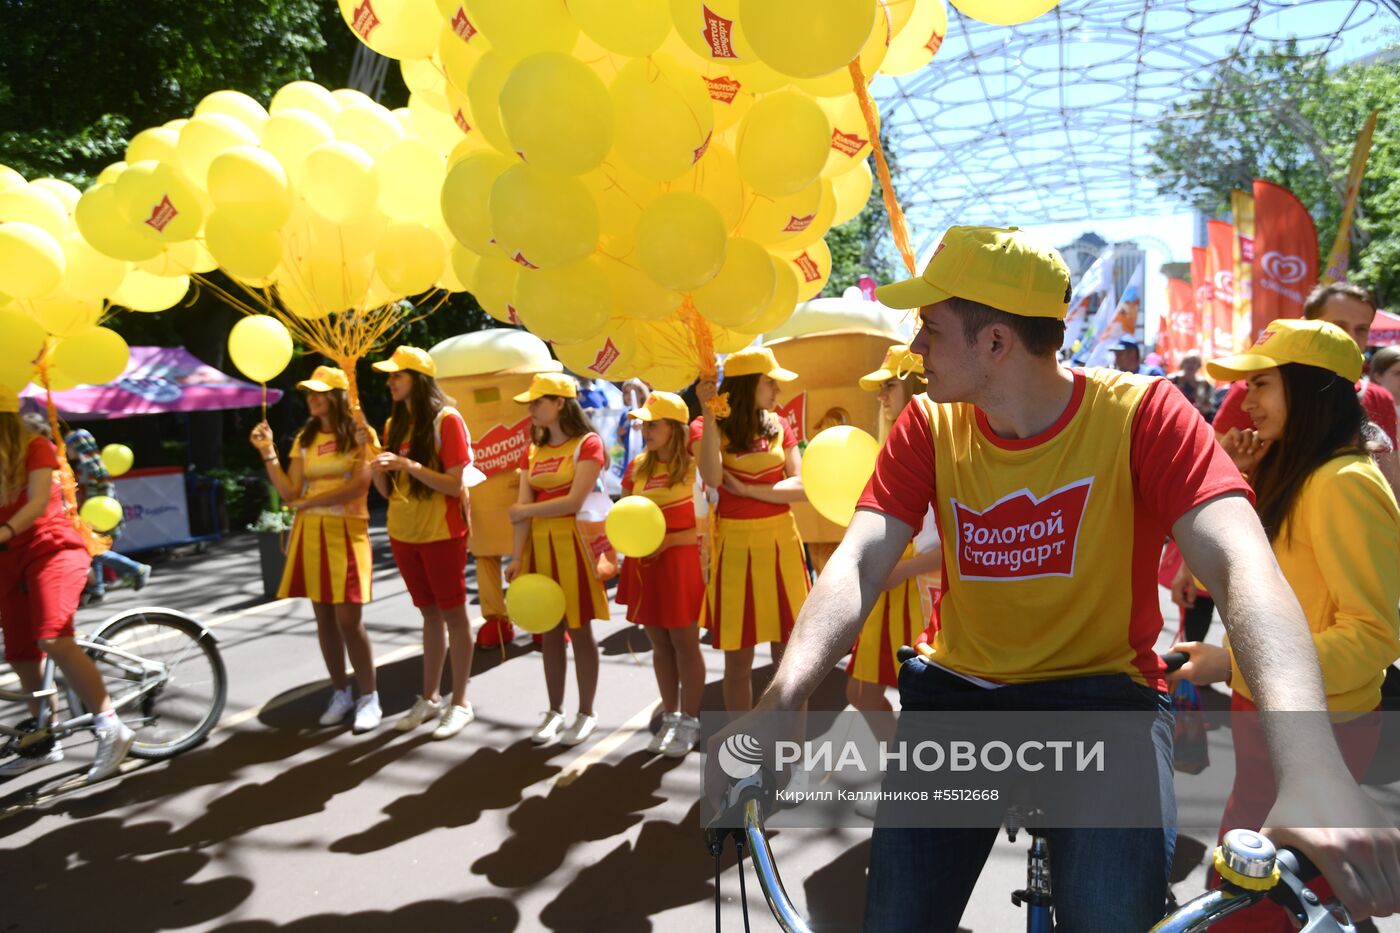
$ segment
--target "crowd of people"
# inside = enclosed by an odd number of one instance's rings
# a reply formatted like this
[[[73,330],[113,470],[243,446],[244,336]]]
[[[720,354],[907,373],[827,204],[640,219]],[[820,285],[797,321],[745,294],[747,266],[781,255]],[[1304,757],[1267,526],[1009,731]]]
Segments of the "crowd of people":
[[[1276,804],[1318,799],[1333,827],[1382,825],[1356,784],[1377,750],[1381,682],[1400,653],[1400,512],[1395,503],[1397,350],[1379,350],[1362,376],[1373,298],[1353,284],[1319,287],[1301,320],[1273,321],[1246,352],[1213,361],[1188,353],[1168,380],[1130,336],[1115,345],[1117,370],[1067,368],[1059,361],[1070,282],[1062,259],[1013,229],[952,227],[920,277],[880,289],[885,305],[918,310],[918,333],[859,384],[880,397],[882,451],[853,521],[815,582],[791,506],[805,498],[797,434],[776,411],[782,385],[796,378],[763,346],[726,357],[721,382],[696,385],[699,418],[679,395],[628,384],[635,405],[614,441],[630,451],[622,492],[654,500],[665,519],[665,536],[654,554],[624,560],[614,598],[648,637],[663,714],[650,751],[680,758],[699,743],[704,640],[722,653],[725,709],[799,710],[836,661],[849,653],[847,699],[857,710],[891,710],[890,687],[906,710],[1120,708],[1169,717],[1169,678],[1153,649],[1162,626],[1154,577],[1165,545],[1180,556],[1169,577],[1185,618],[1178,647],[1191,658],[1172,678],[1228,685],[1236,711],[1330,710],[1332,718],[1296,720],[1288,738],[1242,724],[1235,734],[1236,784],[1220,829],[1264,826]],[[466,606],[470,489],[480,481],[465,420],[439,386],[431,355],[404,345],[373,367],[385,375],[392,413],[380,431],[355,420],[343,371],[324,365],[301,384],[308,416],[283,459],[266,422],[250,434],[272,484],[296,514],[278,596],[308,598],[333,691],[320,723],[373,731],[383,716],[362,608],[372,597],[369,488],[385,498],[392,559],[423,622],[422,691],[394,726],[405,733],[431,722],[433,739],[452,739],[474,720],[469,684],[475,644]],[[577,521],[610,457],[588,414],[595,390],[562,373],[539,373],[515,400],[528,411],[532,443],[508,517],[515,534],[506,580],[542,573],[564,591],[563,618],[540,638],[546,711],[530,740],[576,746],[594,734],[600,662],[592,622],[612,617],[609,597]],[[19,418],[17,398],[0,395],[0,605],[7,659],[31,691],[47,651],[97,718],[96,780],[113,772],[130,743],[71,627],[92,558],[61,496],[54,444]],[[1057,908],[1063,923],[1082,929],[1147,929],[1162,914],[1175,836],[1163,829],[1055,831]],[[876,828],[871,854],[867,930],[954,929],[996,830]],[[1310,852],[1352,905],[1380,913],[1397,908],[1400,832],[1336,828],[1277,831]],[[1018,504],[1055,506],[1048,545],[1029,551],[1000,548],[1026,513]],[[1170,813],[1170,728],[1154,731],[1163,814]],[[778,671],[757,705],[751,689],[755,650],[767,643]],[[1239,929],[1286,930],[1287,919],[1263,906],[1230,921]],[[902,893],[938,877],[943,894],[915,915],[902,908]],[[930,620],[913,580],[941,572],[941,602]],[[700,528],[694,506],[697,484],[715,499],[708,528]],[[97,446],[78,431],[67,444],[82,469]],[[1224,646],[1204,641],[1217,607],[1230,635]],[[43,759],[16,758],[6,776],[62,757],[56,745]],[[901,665],[896,649],[923,640],[922,654]],[[765,725],[751,716],[733,727],[762,735]],[[577,705],[565,714],[571,658]]]

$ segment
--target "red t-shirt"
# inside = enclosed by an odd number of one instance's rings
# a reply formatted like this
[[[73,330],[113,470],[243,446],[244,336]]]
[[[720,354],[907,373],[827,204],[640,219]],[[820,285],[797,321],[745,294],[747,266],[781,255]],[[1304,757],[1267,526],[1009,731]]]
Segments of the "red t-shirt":
[[[55,445],[47,439],[35,436],[26,448],[25,469],[27,483],[27,474],[35,470],[47,468],[54,471],[47,508],[31,527],[18,535],[7,547],[7,553],[33,555],[69,548],[86,549],[83,539],[71,519],[64,511],[60,481],[58,472],[59,464]],[[29,499],[26,484],[12,504],[0,506],[0,523],[8,522]]]
[[[1198,412],[1165,380],[1105,370],[1075,371],[1072,397],[1060,419],[1040,435],[1025,439],[1004,439],[992,432],[983,413],[968,404],[934,404],[921,395],[903,411],[886,440],[859,506],[893,516],[917,530],[932,503],[944,544],[944,592],[934,646],[940,665],[995,682],[1023,682],[1122,672],[1159,689],[1165,686],[1153,647],[1162,626],[1155,576],[1163,540],[1176,520],[1196,505],[1223,494],[1250,491]]]
[[[1382,430],[1390,440],[1393,448],[1397,446],[1397,419],[1394,397],[1387,389],[1367,379],[1358,384],[1358,398],[1366,412],[1368,419]],[[1247,390],[1247,384],[1241,380],[1231,385],[1214,419],[1213,426],[1217,433],[1224,434],[1233,428],[1250,429],[1255,427],[1253,420],[1242,408],[1242,403]]]
[[[756,438],[749,450],[741,454],[732,453],[727,448],[723,433],[719,434],[723,469],[742,481],[750,484],[773,485],[786,477],[786,451],[799,443],[788,418],[776,417],[782,431],[776,441],[763,437]],[[734,495],[721,487],[716,514],[721,518],[746,519],[766,518],[790,512],[790,506],[785,503],[767,503],[755,499]],[[703,432],[703,418],[697,418],[691,425],[692,446],[698,445]]]

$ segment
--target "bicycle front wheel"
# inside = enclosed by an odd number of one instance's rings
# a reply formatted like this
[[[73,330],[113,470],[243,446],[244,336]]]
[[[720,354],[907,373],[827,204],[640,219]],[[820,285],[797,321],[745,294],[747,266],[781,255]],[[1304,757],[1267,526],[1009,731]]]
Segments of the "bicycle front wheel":
[[[216,725],[224,707],[227,690],[226,670],[213,636],[199,624],[178,613],[162,610],[136,610],[109,621],[91,639],[95,647],[88,648],[120,718],[136,733],[130,754],[136,758],[163,759],[177,755],[200,743]]]

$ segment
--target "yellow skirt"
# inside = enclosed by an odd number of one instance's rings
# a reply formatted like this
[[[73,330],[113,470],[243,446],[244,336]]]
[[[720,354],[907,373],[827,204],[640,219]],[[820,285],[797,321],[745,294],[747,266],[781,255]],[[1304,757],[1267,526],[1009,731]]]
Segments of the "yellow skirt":
[[[711,644],[724,650],[747,648],[759,643],[785,641],[810,590],[810,580],[794,515],[790,512],[761,519],[717,519],[710,574],[701,608],[702,625],[711,630]]]
[[[334,604],[367,604],[371,598],[372,558],[367,519],[297,513],[290,535],[284,572],[277,597],[305,597],[315,602]]]
[[[578,530],[574,515],[532,519],[522,565],[522,573],[541,573],[559,583],[566,597],[565,620],[569,628],[577,628],[594,619],[610,619],[610,609],[603,585],[594,574],[595,563]]]
[[[896,653],[902,645],[913,646],[926,626],[920,580],[917,575],[882,593],[858,636],[847,671],[850,676],[859,681],[897,687],[899,664]]]

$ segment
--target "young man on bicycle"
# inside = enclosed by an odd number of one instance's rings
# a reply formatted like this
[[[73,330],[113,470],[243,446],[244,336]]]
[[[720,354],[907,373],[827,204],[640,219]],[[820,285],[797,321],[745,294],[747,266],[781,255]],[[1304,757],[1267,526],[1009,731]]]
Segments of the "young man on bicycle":
[[[885,444],[854,519],[797,620],[785,659],[756,711],[797,711],[851,643],[928,506],[934,506],[946,543],[943,597],[932,659],[915,658],[900,671],[903,710],[1134,708],[1163,715],[1154,731],[1164,829],[1061,829],[1050,837],[1057,920],[1064,930],[1145,931],[1164,915],[1174,836],[1165,681],[1153,646],[1162,626],[1154,580],[1162,541],[1168,532],[1218,600],[1243,672],[1263,710],[1326,710],[1316,655],[1298,603],[1279,573],[1243,482],[1196,411],[1166,380],[1107,370],[1072,371],[1057,362],[1071,280],[1061,257],[1013,228],[955,227],[949,230],[920,277],[880,288],[879,299],[893,308],[917,308],[921,326],[910,350],[923,356],[929,392],[905,409]],[[955,931],[997,829],[915,829],[877,826],[872,843],[865,930]],[[1384,818],[1341,766],[1327,717],[1296,714],[1269,736],[1283,806],[1321,826],[1383,826]],[[1400,907],[1400,831],[1313,828],[1274,831],[1276,841],[1304,849],[1357,914],[1387,914]],[[731,728],[761,736],[776,728],[748,718]]]

